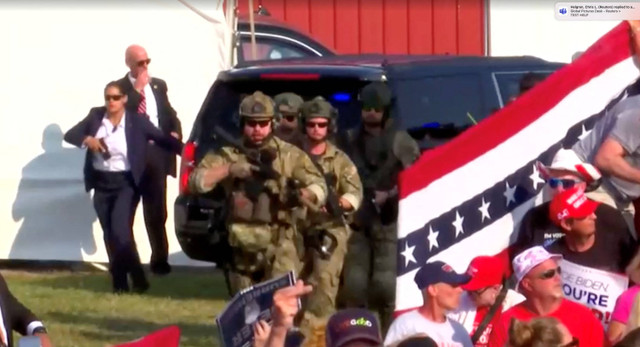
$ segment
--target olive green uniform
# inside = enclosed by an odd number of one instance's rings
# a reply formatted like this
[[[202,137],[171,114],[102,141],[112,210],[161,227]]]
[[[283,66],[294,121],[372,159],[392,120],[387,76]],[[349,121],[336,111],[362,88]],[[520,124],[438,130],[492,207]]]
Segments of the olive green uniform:
[[[304,101],[298,94],[288,92],[278,94],[274,97],[276,118],[278,123],[282,122],[283,117],[290,116],[295,116],[299,123],[301,108]],[[288,142],[300,147],[304,138],[304,135],[297,126],[295,129],[285,129],[282,125],[278,125],[273,133],[284,141]]]
[[[390,119],[385,119],[381,135],[373,136],[362,129],[350,133],[347,140],[348,152],[358,169],[365,192],[363,204],[356,214],[353,226],[354,230],[349,240],[343,273],[343,287],[341,293],[341,303],[348,307],[367,307],[377,311],[380,316],[382,329],[385,333],[390,325],[395,304],[395,293],[397,254],[397,214],[398,210],[397,181],[399,172],[409,166],[418,158],[420,153],[418,145],[406,132],[395,130]],[[362,102],[377,103],[388,110],[390,100],[381,95],[380,84],[372,83],[363,89],[361,96]],[[380,206],[374,204],[375,191],[384,191],[392,193],[385,203]]]
[[[309,157],[300,149],[271,135],[255,150],[272,152],[273,157],[270,166],[281,177],[261,179],[257,172],[244,180],[228,176],[219,183],[223,185],[229,197],[229,213],[227,223],[229,235],[229,243],[232,249],[232,260],[229,281],[233,293],[254,284],[292,270],[299,274],[301,267],[302,238],[297,231],[296,215],[304,218],[305,209],[292,196],[301,186],[314,193],[319,204],[324,204],[327,190],[324,179]],[[216,186],[204,186],[203,175],[208,169],[236,163],[246,163],[249,159],[238,147],[224,146],[219,149],[206,154],[190,177],[190,184],[193,190],[204,194]],[[244,119],[271,119],[273,115],[273,102],[259,91],[242,101],[240,113]],[[256,186],[261,187],[258,195],[250,193]],[[295,187],[290,186],[293,181],[297,182]],[[258,207],[262,211],[258,218]]]
[[[309,274],[305,280],[313,286],[313,291],[306,299],[301,326],[301,330],[306,336],[310,336],[315,329],[325,325],[330,315],[335,312],[337,295],[350,232],[345,215],[337,216],[328,213],[331,209],[326,206],[324,210],[312,212],[308,215],[307,234],[305,265],[305,269],[309,269]],[[356,167],[347,155],[327,140],[325,152],[320,156],[309,155],[322,168],[322,173],[326,176],[331,196],[337,201],[341,197],[350,203],[354,211],[358,209],[362,201],[362,185]],[[334,123],[334,110],[332,106],[321,98],[317,97],[303,106],[301,121],[313,118],[327,118],[330,123]]]

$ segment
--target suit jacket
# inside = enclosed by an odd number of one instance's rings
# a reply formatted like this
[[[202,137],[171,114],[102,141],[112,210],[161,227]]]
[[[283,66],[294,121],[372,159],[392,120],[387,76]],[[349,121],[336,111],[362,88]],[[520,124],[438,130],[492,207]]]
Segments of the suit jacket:
[[[27,328],[30,323],[40,320],[36,316],[13,296],[9,289],[5,280],[1,274],[0,276],[0,306],[5,330],[7,334],[8,344],[9,347],[13,346],[12,335],[12,331],[16,331],[22,335],[27,335]]]
[[[164,134],[153,125],[146,116],[139,114],[126,111],[125,124],[125,133],[127,144],[127,155],[135,185],[139,186],[140,182],[145,166],[146,153],[148,146],[148,141],[153,140],[157,144],[174,154],[180,154],[183,146],[182,142],[169,135]],[[64,138],[65,141],[78,147],[81,147],[84,140],[87,136],[95,136],[101,124],[106,112],[106,107],[97,107],[91,109],[88,115],[71,129],[65,133]],[[84,171],[85,188],[87,192],[95,187],[95,170],[92,163],[93,153],[87,149],[85,160]]]
[[[154,94],[158,111],[158,121],[160,129],[167,135],[173,132],[177,133],[182,139],[182,134],[181,123],[177,116],[177,113],[170,104],[167,93],[168,88],[164,80],[152,77],[149,83]],[[130,80],[127,73],[122,79],[118,80],[118,83],[128,97],[126,108],[130,113],[137,113],[138,107],[142,97],[135,89]],[[176,161],[175,154],[171,152],[166,152],[164,158],[167,171],[166,174],[176,177]]]

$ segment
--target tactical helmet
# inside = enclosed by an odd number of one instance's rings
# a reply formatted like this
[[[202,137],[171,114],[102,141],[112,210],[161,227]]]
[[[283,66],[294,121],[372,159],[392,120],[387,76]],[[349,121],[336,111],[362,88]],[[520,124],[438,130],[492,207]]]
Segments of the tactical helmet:
[[[366,85],[361,91],[359,95],[359,99],[361,102],[363,107],[366,108],[387,109],[391,104],[392,98],[392,94],[390,89],[385,83],[381,82],[373,82]]]
[[[336,109],[328,102],[321,96],[317,96],[311,100],[304,103],[301,108],[301,126],[304,132],[306,132],[305,124],[308,119],[313,118],[324,118],[329,120],[329,132],[335,132],[335,120],[338,114]]]
[[[275,112],[280,120],[284,115],[293,115],[300,116],[300,109],[304,101],[300,96],[294,93],[288,92],[278,94],[274,97],[275,107]]]
[[[242,117],[258,119],[270,119],[274,117],[274,103],[272,99],[268,96],[264,94],[260,91],[257,91],[250,95],[244,98],[240,104],[239,114],[241,118]]]
[[[304,103],[301,109],[301,117],[305,120],[309,118],[326,118],[332,120],[335,118],[337,113],[334,107],[321,96],[317,96],[311,100]]]

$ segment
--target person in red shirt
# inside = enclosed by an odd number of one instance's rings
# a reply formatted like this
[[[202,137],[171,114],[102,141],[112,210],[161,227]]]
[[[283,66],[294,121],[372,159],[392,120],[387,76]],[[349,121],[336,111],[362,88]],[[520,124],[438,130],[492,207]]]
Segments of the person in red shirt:
[[[475,347],[487,347],[493,326],[498,322],[502,312],[525,300],[525,298],[514,290],[508,289],[500,302],[496,302],[500,296],[500,293],[503,289],[503,279],[510,277],[510,265],[506,257],[502,258],[498,256],[478,256],[471,260],[466,272],[471,278],[470,282],[462,286],[463,292],[460,299],[460,306],[447,314],[449,318],[461,323],[469,333]],[[489,320],[484,326],[482,333],[475,332],[485,319]],[[490,318],[486,318],[493,304],[498,306]],[[476,340],[472,338],[477,334]]]
[[[524,295],[526,300],[503,313],[498,323],[494,327],[489,340],[489,347],[504,347],[508,340],[508,331],[511,319],[515,318],[524,321],[543,316],[553,317],[559,320],[579,342],[579,347],[598,347],[609,346],[608,338],[606,339],[603,326],[589,309],[581,305],[565,299],[563,294],[562,286],[561,270],[557,262],[562,259],[562,255],[549,253],[541,246],[535,246],[524,251],[513,259],[513,267],[517,280],[516,289]]]

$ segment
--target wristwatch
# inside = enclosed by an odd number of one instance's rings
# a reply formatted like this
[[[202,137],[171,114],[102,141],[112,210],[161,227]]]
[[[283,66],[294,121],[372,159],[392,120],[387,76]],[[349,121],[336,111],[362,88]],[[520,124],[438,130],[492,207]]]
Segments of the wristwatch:
[[[33,335],[40,333],[47,334],[47,331],[45,327],[44,326],[40,326],[33,329]]]

